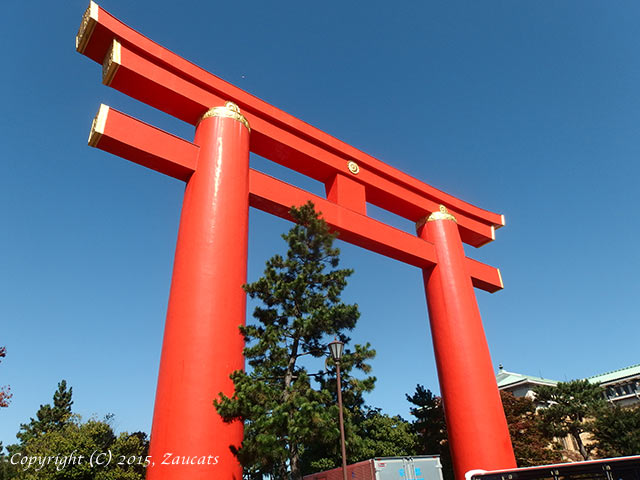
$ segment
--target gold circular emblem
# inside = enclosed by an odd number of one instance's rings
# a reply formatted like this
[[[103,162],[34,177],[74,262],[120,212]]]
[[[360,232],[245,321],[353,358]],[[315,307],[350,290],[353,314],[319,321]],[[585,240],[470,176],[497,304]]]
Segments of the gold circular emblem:
[[[360,170],[358,164],[352,161],[349,161],[348,164],[348,168],[351,173],[355,175],[359,173]]]

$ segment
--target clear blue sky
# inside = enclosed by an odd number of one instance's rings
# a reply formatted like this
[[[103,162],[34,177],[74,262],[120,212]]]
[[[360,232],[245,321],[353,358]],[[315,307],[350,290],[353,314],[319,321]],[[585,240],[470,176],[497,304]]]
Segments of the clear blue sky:
[[[633,1],[514,2],[509,1],[423,2],[199,2],[103,0],[100,5],[147,36],[240,87],[412,175],[478,206],[505,214],[507,222],[494,243],[467,254],[501,268],[506,289],[493,295],[477,292],[495,367],[561,380],[579,378],[639,363],[638,349],[640,196],[640,67],[638,22],[640,3]],[[149,430],[183,184],[86,145],[91,120],[101,102],[191,140],[193,128],[101,85],[101,66],[74,52],[74,37],[87,4],[84,0],[57,2],[7,2],[0,18],[1,53],[0,182],[0,342],[9,353],[0,367],[0,384],[11,384],[14,395],[10,408],[0,410],[0,440],[7,444],[42,403],[49,402],[58,381],[64,377],[74,388],[75,410],[85,416],[113,413],[118,430]],[[420,383],[433,390],[438,389],[420,270],[344,244],[343,263],[356,269],[344,299],[359,303],[362,315],[353,339],[371,342],[378,352],[373,368],[379,384],[367,401],[389,413],[409,414],[404,395]],[[252,210],[249,279],[258,277],[267,258],[283,245],[278,235],[289,227],[286,222]],[[280,175],[281,171],[253,158],[254,166]],[[313,182],[301,182],[316,193],[323,189]],[[410,222],[388,220],[405,229]]]

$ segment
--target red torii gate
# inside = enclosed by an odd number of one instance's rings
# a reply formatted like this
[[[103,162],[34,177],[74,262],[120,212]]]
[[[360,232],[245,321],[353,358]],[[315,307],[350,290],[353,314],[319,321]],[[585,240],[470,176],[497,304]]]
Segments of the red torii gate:
[[[211,403],[221,390],[229,396],[234,388],[228,374],[244,367],[243,341],[237,327],[245,322],[245,293],[249,205],[287,219],[289,207],[312,200],[332,229],[339,232],[341,239],[422,269],[441,391],[457,479],[461,480],[469,469],[504,469],[516,466],[473,286],[491,292],[504,288],[498,269],[465,257],[462,242],[478,247],[495,239],[495,229],[504,225],[504,217],[481,209],[423,183],[305,123],[209,73],[146,38],[91,2],[83,17],[76,41],[77,51],[103,65],[103,83],[195,126],[194,142],[181,139],[102,104],[91,128],[88,144],[186,182],[159,373],[151,436],[149,480],[196,479],[242,479],[242,469],[228,447],[241,444],[243,432],[241,423],[224,424]],[[326,184],[325,199],[249,168],[250,151]],[[401,231],[366,216],[366,201],[417,223],[417,237]],[[179,465],[162,465],[165,453],[182,460]]]

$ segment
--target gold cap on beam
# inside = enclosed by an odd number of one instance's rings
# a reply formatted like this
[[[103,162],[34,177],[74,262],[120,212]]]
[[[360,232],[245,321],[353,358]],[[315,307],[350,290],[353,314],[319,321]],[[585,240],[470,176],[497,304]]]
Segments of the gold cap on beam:
[[[504,289],[504,285],[500,270],[501,269],[497,268],[497,273],[498,275],[501,288]]]
[[[109,107],[103,104],[101,104],[98,112],[94,118],[92,124],[90,133],[88,141],[88,145],[96,148],[100,140],[104,131],[109,110]]]
[[[84,53],[84,52],[96,25],[98,21],[99,6],[95,2],[91,1],[82,18],[82,21],[75,39],[76,49],[79,53]]]
[[[102,76],[102,80],[103,84],[109,86],[116,74],[121,63],[121,44],[115,38],[103,61]]]

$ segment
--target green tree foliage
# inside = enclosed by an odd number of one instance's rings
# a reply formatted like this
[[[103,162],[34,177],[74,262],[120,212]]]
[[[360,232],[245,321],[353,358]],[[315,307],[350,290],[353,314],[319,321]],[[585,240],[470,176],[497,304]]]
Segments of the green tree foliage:
[[[324,366],[327,342],[336,336],[346,344],[350,341],[346,333],[354,328],[359,315],[357,306],[343,303],[340,297],[352,270],[339,268],[339,250],[332,245],[335,237],[310,203],[299,208],[292,208],[290,213],[297,224],[283,237],[289,247],[286,256],[276,255],[267,261],[263,277],[244,287],[249,296],[262,302],[254,309],[255,324],[240,328],[247,342],[244,353],[250,367],[249,374],[238,370],[231,375],[236,389],[232,398],[221,395],[214,402],[219,414],[227,421],[244,421],[245,437],[241,447],[236,453],[249,478],[261,479],[263,474],[296,480],[302,477],[302,458],[310,446],[327,445],[337,439],[337,408],[334,403],[335,387],[326,377],[334,370],[330,361],[319,373],[308,373],[314,360]],[[359,381],[352,373],[355,369],[367,373],[370,368],[366,362],[375,355],[368,344],[345,350],[341,366],[344,375],[345,407],[348,424],[352,424],[349,407],[356,409],[362,404],[362,393],[373,389],[375,378],[369,377]]]
[[[357,426],[357,432],[360,439],[362,439],[360,450],[356,456],[350,460],[355,462],[381,456],[411,456],[417,454],[418,438],[412,429],[411,424],[399,416],[391,416],[381,413],[379,409],[372,409],[367,412],[362,420]]]
[[[67,389],[66,381],[62,380],[59,384],[53,398],[53,406],[49,404],[41,405],[36,414],[36,418],[31,418],[29,424],[21,424],[19,433],[15,436],[24,444],[35,438],[48,432],[62,428],[67,422],[72,413],[71,407],[73,403],[72,399],[72,388]]]
[[[139,432],[130,435],[126,433],[115,435],[110,424],[111,416],[107,416],[104,420],[92,419],[84,423],[79,416],[72,413],[72,392],[64,380],[59,383],[52,404],[42,405],[33,419],[27,424],[23,424],[17,436],[20,442],[8,447],[9,452],[3,464],[4,471],[0,469],[0,479],[34,480],[142,480],[144,476],[148,442],[146,434]],[[102,454],[102,465],[91,465],[90,458],[94,452]],[[29,459],[36,459],[29,465]]]
[[[543,429],[540,421],[536,415],[536,406],[532,401],[526,398],[517,398],[508,392],[500,392],[502,401],[517,462],[520,467],[550,463],[560,461],[560,454],[551,448],[553,436]],[[410,409],[411,414],[416,418],[412,425],[413,429],[418,436],[418,453],[427,455],[432,454],[440,454],[443,467],[443,475],[446,480],[454,478],[442,399],[418,384],[415,392],[412,396],[406,395],[407,400],[415,406]]]
[[[0,480],[8,479],[13,474],[13,470],[10,465],[5,462],[6,458],[4,454],[4,448],[2,442],[0,442]],[[0,387],[0,408],[5,408],[9,406],[9,401],[12,396],[10,392],[10,388],[8,386]],[[6,349],[4,346],[0,348],[0,360],[6,357]]]
[[[10,392],[10,388],[8,386],[0,387],[0,408],[7,407],[9,406],[9,401],[12,396]],[[2,346],[4,347],[0,347],[0,359],[1,359],[6,357],[6,347]],[[0,451],[2,450],[1,443],[0,444]]]
[[[454,474],[448,440],[443,406],[441,397],[434,395],[430,390],[426,389],[421,385],[417,385],[415,393],[411,397],[407,394],[406,399],[415,406],[410,408],[411,415],[415,417],[412,428],[417,437],[418,442],[417,453],[424,455],[440,455],[444,480],[453,480]]]
[[[349,420],[346,424],[347,452],[347,463],[354,463],[376,457],[387,456],[411,456],[416,455],[418,442],[417,436],[413,431],[410,423],[398,416],[391,416],[382,413],[379,409],[365,407],[354,412],[350,411]],[[302,470],[305,475],[311,473],[332,469],[341,466],[340,438],[337,431],[327,444],[310,445],[305,449],[305,453],[302,458]]]
[[[536,413],[536,404],[527,397],[515,397],[511,392],[501,391],[501,398],[517,463],[519,467],[556,463],[561,461],[561,455],[554,447],[552,435],[545,431]]]
[[[600,456],[605,457],[613,457],[635,455],[640,455],[640,408],[621,408],[616,406],[609,408],[603,409],[598,413],[592,426],[592,432],[595,438],[597,450]]]
[[[9,459],[10,457],[0,450],[0,480],[10,480],[15,479],[17,474],[17,470],[15,466],[11,465]]]
[[[365,419],[371,414],[371,409],[365,405],[363,394],[373,389],[375,385],[375,377],[357,378],[351,374],[355,370],[368,374],[372,370],[367,361],[374,357],[375,352],[368,345],[355,345],[354,350],[343,356],[341,363],[342,395],[345,430],[347,460],[351,463],[367,458],[362,456],[365,445],[362,432]],[[318,390],[326,392],[324,407],[329,413],[329,417],[334,423],[323,434],[324,441],[321,443],[307,444],[301,458],[301,470],[304,475],[337,467],[341,465],[340,435],[337,420],[338,416],[337,397],[337,373],[333,359],[328,359],[325,365],[325,370],[314,375],[318,386]]]
[[[603,391],[600,386],[592,384],[586,380],[574,380],[569,382],[560,382],[555,386],[540,386],[535,389],[536,400],[546,406],[538,411],[545,432],[556,437],[564,437],[570,435],[575,441],[584,460],[590,460],[590,453],[594,446],[585,444],[579,434],[592,431],[594,418],[607,406],[603,396]]]

